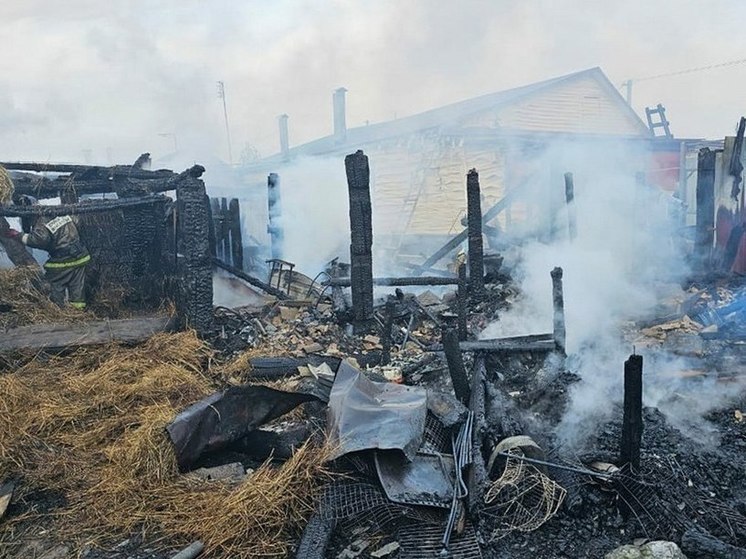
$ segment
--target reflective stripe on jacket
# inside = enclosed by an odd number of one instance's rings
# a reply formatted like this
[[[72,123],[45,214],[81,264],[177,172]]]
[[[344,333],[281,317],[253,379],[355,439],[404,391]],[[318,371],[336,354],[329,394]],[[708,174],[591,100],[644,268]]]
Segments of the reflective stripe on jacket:
[[[23,243],[30,247],[40,249],[49,253],[49,260],[44,264],[44,268],[60,268],[80,266],[86,264],[90,259],[88,251],[81,241],[78,230],[71,216],[60,216],[47,221],[40,217],[40,222],[34,228],[30,234],[24,234],[22,238]]]

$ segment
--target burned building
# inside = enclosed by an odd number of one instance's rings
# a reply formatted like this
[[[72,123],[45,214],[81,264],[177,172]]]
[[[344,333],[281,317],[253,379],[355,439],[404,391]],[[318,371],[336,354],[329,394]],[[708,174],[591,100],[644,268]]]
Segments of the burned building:
[[[552,218],[563,197],[563,173],[573,171],[581,188],[613,188],[608,181],[609,168],[633,181],[636,174],[644,173],[648,184],[661,186],[669,194],[679,188],[678,162],[681,156],[681,142],[668,136],[657,138],[627,103],[599,67],[474,98],[391,121],[348,128],[345,113],[345,88],[334,92],[334,133],[298,146],[288,146],[288,115],[280,117],[281,152],[244,169],[256,207],[265,208],[267,176],[271,171],[283,176],[283,170],[308,158],[338,160],[357,149],[363,149],[374,163],[371,170],[371,192],[379,251],[406,257],[428,251],[460,229],[467,213],[463,192],[463,177],[471,167],[479,171],[485,213],[503,201],[492,224],[494,234],[547,233],[553,227]],[[265,218],[257,216],[250,233],[263,239]],[[327,185],[330,196],[344,195],[343,185]]]

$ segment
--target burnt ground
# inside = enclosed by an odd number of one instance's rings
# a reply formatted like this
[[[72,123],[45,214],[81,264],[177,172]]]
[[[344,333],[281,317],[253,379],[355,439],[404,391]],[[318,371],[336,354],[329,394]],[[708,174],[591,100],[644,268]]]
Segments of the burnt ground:
[[[548,468],[545,473],[568,492],[555,516],[534,531],[516,531],[490,542],[494,522],[483,518],[473,539],[480,542],[481,557],[501,559],[570,558],[599,558],[615,548],[641,538],[680,541],[683,531],[696,525],[730,544],[746,547],[746,420],[738,420],[735,410],[746,410],[746,395],[705,416],[720,437],[717,445],[685,436],[656,408],[645,408],[642,448],[642,473],[635,477],[620,472],[611,482],[601,482],[588,475]],[[530,435],[545,451],[548,462],[585,469],[594,461],[618,463],[622,408],[615,404],[582,448],[569,450],[553,434],[566,408],[570,391],[580,379],[553,360],[548,364],[539,356],[527,354],[491,358],[487,364],[487,409],[484,447],[485,460],[494,443],[509,435]],[[168,559],[185,544],[135,535],[102,546],[64,551],[64,542],[51,541],[38,521],[19,528],[25,532],[4,536],[24,540],[24,547],[0,547],[9,551],[8,557],[43,556],[47,559],[77,555],[90,559]],[[367,350],[361,340],[344,333],[325,310],[302,311],[292,323],[276,326],[283,351],[295,352],[309,341],[338,345],[340,354],[376,355],[376,350]],[[326,557],[371,557],[370,553],[411,534],[389,530],[371,537],[358,528],[338,531]],[[229,355],[248,348],[262,348],[266,342],[254,328],[255,317],[246,318],[235,313],[222,318],[226,326],[214,345]],[[65,495],[39,491],[11,504],[7,514],[17,517],[26,514],[54,515],[65,512]],[[713,341],[705,343],[701,359],[717,370],[727,370],[727,364],[746,362],[746,346]],[[440,356],[413,375],[404,377],[405,382],[451,390],[446,363]],[[504,289],[494,290],[493,297],[470,318],[474,331],[493,319],[508,297]],[[239,454],[228,452],[208,458],[202,465],[208,466],[240,460],[249,468],[260,463]],[[439,537],[444,518],[423,513],[415,521],[427,523],[430,539]],[[420,359],[420,351],[404,351],[394,361],[405,366]],[[376,545],[350,556],[351,544],[368,538]],[[306,415],[317,420],[324,416],[317,408]],[[390,558],[411,556],[395,550],[384,556]],[[733,382],[733,375],[722,373],[722,382]],[[317,328],[324,322],[330,325],[321,335]],[[464,557],[478,556],[474,545]],[[699,379],[686,380],[695,386]],[[467,369],[472,358],[466,355]]]
[[[656,408],[644,408],[641,460],[642,471],[638,477],[622,476],[612,483],[600,483],[589,476],[549,468],[546,473],[569,491],[557,514],[537,530],[527,533],[515,532],[488,545],[483,556],[497,559],[540,557],[565,558],[598,558],[621,545],[628,544],[639,538],[679,541],[685,529],[698,526],[730,544],[746,547],[746,421],[737,419],[735,411],[746,408],[746,395],[742,391],[740,397],[725,408],[710,412],[705,417],[719,434],[719,445],[712,445],[687,437],[669,423],[664,415]],[[521,392],[508,400],[515,419],[507,422],[493,416],[491,424],[495,438],[521,433],[530,435],[546,449],[548,461],[584,468],[594,461],[618,463],[622,408],[617,405],[610,412],[611,419],[599,424],[594,435],[581,450],[570,452],[558,442],[552,432],[562,413],[569,389],[578,379],[570,373],[560,371],[551,382],[536,386],[536,373],[543,368],[537,363],[521,362],[513,358],[510,364],[503,362],[493,363],[493,396],[504,399],[508,392]],[[522,371],[518,374],[495,376],[497,371]]]

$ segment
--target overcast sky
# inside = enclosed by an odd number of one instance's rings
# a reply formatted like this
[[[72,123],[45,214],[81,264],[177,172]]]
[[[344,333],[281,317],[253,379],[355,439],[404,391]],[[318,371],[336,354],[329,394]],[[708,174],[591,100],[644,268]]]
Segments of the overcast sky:
[[[334,88],[348,87],[348,127],[387,120],[479,95],[598,66],[619,86],[624,80],[746,58],[746,2],[739,0],[491,0],[242,0],[1,0],[0,7],[0,159],[83,161],[87,150],[94,163],[130,163],[142,151],[150,151],[155,159],[172,151],[174,133],[182,151],[207,162],[213,155],[227,159],[222,110],[215,81],[224,80],[235,160],[248,143],[267,156],[278,150],[277,114],[290,114],[290,142],[295,145],[332,132],[331,99]],[[746,112],[746,63],[702,72],[641,82],[634,85],[633,104],[638,113],[647,105],[663,103],[676,136],[717,138],[733,132],[738,117]]]

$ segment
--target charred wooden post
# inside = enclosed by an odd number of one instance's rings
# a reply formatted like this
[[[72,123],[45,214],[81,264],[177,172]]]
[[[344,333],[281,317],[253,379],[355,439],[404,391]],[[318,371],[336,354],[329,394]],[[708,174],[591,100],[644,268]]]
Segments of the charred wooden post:
[[[476,354],[473,368],[472,368],[471,391],[468,408],[474,413],[474,424],[472,434],[472,462],[469,469],[467,478],[468,492],[468,509],[472,520],[478,520],[480,513],[484,507],[484,494],[489,481],[482,450],[482,446],[487,426],[485,416],[486,401],[485,386],[486,369],[484,355]]]
[[[461,262],[458,269],[457,305],[458,335],[459,341],[465,341],[468,335],[467,328],[467,287],[466,264]]]
[[[370,173],[368,159],[361,149],[356,152],[345,157],[345,163],[349,195],[349,210],[351,233],[350,258],[351,270],[350,274],[354,320],[353,328],[357,332],[366,331],[371,325],[373,317],[372,234],[372,211],[370,193]]]
[[[206,195],[206,202],[208,210],[209,228],[208,237],[208,241],[210,248],[210,253],[212,258],[217,258],[217,238],[216,223],[217,217],[215,213],[216,209],[213,203],[215,200]],[[178,234],[175,228],[177,223],[177,213],[174,208],[173,216],[174,232],[174,240],[176,241]],[[174,252],[174,257],[177,257],[178,251],[176,246]]]
[[[270,236],[270,254],[272,259],[281,259],[283,256],[283,247],[284,235],[283,228],[281,223],[282,219],[281,192],[280,187],[280,177],[275,173],[268,174],[268,225],[267,230]]]
[[[184,173],[176,188],[176,194],[181,218],[179,236],[183,260],[177,268],[180,277],[181,291],[178,303],[180,314],[184,322],[201,334],[207,334],[212,327],[213,317],[212,265],[209,244],[209,215],[204,182],[199,178],[205,170],[202,166],[195,166]]]
[[[390,355],[393,342],[392,337],[396,298],[389,296],[386,303],[385,310],[385,315],[381,341],[382,347],[381,364],[386,365],[390,363]]]
[[[217,258],[224,259],[222,240],[223,234],[223,229],[221,216],[220,201],[216,198],[212,198],[210,201],[210,213],[212,220],[213,228],[213,241],[214,245],[212,251]]]
[[[622,434],[620,450],[620,463],[623,467],[628,465],[632,472],[636,473],[640,471],[640,448],[643,429],[642,414],[642,392],[643,358],[639,355],[631,355],[624,365],[624,400]]]
[[[566,346],[566,331],[564,307],[563,285],[562,281],[563,275],[563,270],[559,267],[555,267],[551,273],[553,289],[553,337],[556,349],[560,353],[565,354]]]
[[[564,174],[565,188],[565,197],[568,219],[569,238],[573,242],[577,235],[576,212],[576,208],[574,202],[574,180],[573,173],[568,172]]]
[[[714,191],[716,159],[716,152],[703,147],[699,152],[698,159],[696,194],[696,230],[695,251],[698,267],[702,270],[706,269],[709,262],[714,241],[715,215],[715,196]]]
[[[450,375],[456,397],[463,403],[467,405],[470,399],[470,390],[467,375],[459,345],[458,332],[454,329],[443,329],[442,337],[442,341]]]
[[[231,250],[230,241],[230,229],[228,207],[227,199],[224,197],[220,199],[220,204],[222,228],[222,236],[221,240],[222,244],[222,251],[226,262],[230,261]]]
[[[238,199],[234,198],[229,201],[229,223],[231,247],[232,259],[233,266],[238,269],[243,269],[243,250],[241,224],[240,208]]]
[[[482,227],[481,194],[477,169],[471,169],[467,175],[467,211],[468,245],[469,279],[470,295],[474,300],[478,300],[482,297],[484,289],[484,272]]]

